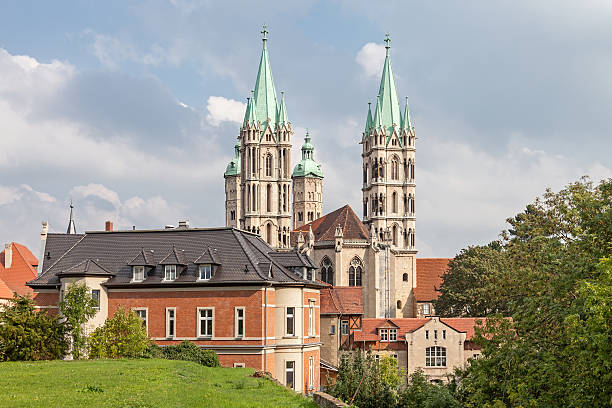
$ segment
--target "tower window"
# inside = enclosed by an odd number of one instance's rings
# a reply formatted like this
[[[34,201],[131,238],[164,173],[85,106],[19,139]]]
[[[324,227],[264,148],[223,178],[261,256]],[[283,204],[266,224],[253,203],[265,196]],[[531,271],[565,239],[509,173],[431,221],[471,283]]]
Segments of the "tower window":
[[[360,258],[354,257],[349,268],[349,286],[362,286],[362,276],[363,266],[361,260],[358,259]]]
[[[321,265],[321,280],[329,284],[333,285],[334,283],[334,277],[333,275],[334,273],[332,264],[329,258],[325,257],[322,262]]]

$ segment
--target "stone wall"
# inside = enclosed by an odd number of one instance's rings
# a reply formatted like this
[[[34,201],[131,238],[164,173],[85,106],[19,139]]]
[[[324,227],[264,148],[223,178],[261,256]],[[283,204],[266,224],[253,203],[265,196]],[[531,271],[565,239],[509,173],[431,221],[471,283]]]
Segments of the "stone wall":
[[[331,408],[348,407],[349,405],[330,395],[323,392],[315,392],[313,395],[313,399],[316,404],[320,407],[327,408]]]

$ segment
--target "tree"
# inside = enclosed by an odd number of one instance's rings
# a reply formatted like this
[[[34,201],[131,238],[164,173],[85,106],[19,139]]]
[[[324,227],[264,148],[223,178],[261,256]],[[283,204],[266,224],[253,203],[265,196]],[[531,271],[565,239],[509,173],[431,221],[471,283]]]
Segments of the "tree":
[[[447,386],[429,383],[421,370],[418,370],[410,375],[410,378],[405,388],[401,394],[398,406],[400,408],[459,408],[460,406],[457,400],[455,399]]]
[[[113,316],[105,321],[104,325],[96,328],[90,336],[89,341],[89,358],[104,358],[137,357],[143,354],[151,343],[147,335],[146,330],[142,320],[138,317],[134,311],[127,312],[120,306]]]
[[[434,307],[437,314],[444,317],[463,316],[483,317],[493,313],[507,313],[507,306],[497,298],[495,293],[489,290],[488,281],[506,266],[506,261],[502,246],[499,241],[495,241],[485,246],[471,246],[462,250],[449,264],[448,270],[442,277],[442,283],[439,289],[441,295],[434,303]]]
[[[66,329],[64,324],[58,322],[57,317],[42,311],[38,313],[35,309],[35,304],[33,300],[27,297],[22,297],[15,294],[9,305],[0,310],[0,361],[21,360],[35,360],[58,359],[64,356],[68,349],[68,344],[66,340]]]
[[[92,298],[89,288],[83,283],[74,283],[69,285],[60,304],[60,310],[65,319],[72,341],[72,358],[77,359],[82,357],[85,350],[87,339],[84,329],[85,323],[95,315],[97,306],[96,301]]]
[[[500,319],[488,319],[485,327],[478,331],[476,341],[483,347],[482,358],[472,362],[469,368],[461,374],[459,391],[466,406],[471,407],[511,406],[556,407],[609,406],[609,377],[601,376],[601,369],[609,369],[610,360],[601,356],[608,350],[604,345],[612,342],[608,324],[601,324],[608,314],[594,306],[602,300],[609,310],[609,282],[606,277],[606,268],[598,267],[599,260],[610,255],[612,250],[612,179],[602,181],[597,187],[586,177],[556,193],[549,190],[521,213],[507,220],[511,227],[502,234],[502,243],[507,265],[491,275],[484,288],[495,295],[495,299],[506,305],[513,318],[511,322]],[[589,343],[586,353],[579,347]]]

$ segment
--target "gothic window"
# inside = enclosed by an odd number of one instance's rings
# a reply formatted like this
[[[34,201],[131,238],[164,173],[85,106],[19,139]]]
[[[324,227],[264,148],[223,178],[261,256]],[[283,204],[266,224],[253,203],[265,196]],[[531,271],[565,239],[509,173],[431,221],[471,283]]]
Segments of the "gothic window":
[[[411,180],[414,180],[415,176],[415,166],[414,162],[412,162],[411,167]]]
[[[362,286],[362,278],[363,264],[359,258],[355,257],[351,262],[349,269],[349,286]]]
[[[399,178],[399,171],[398,162],[396,157],[395,156],[392,160],[391,165],[391,176],[392,180],[398,180]]]
[[[392,232],[392,241],[394,246],[397,246],[397,234],[398,230],[397,225],[393,225]]]
[[[397,306],[396,304],[397,309],[401,309],[402,308],[402,304],[401,300],[397,300]]]
[[[393,213],[397,213],[397,194],[398,193],[394,192],[392,194],[392,211]]]
[[[251,151],[251,170],[252,174],[255,174],[256,172],[256,165],[255,148],[252,148]]]
[[[329,258],[328,257],[324,257],[321,264],[321,279],[322,281],[327,283],[333,285],[334,281],[333,280],[333,267],[331,262]]]
[[[368,208],[368,202],[367,198],[366,198],[363,203],[363,214],[364,218],[367,218],[368,216],[367,210]]]
[[[368,165],[366,164],[363,171],[363,183],[366,184],[367,182]]]
[[[403,165],[403,169],[404,179],[407,179],[408,178],[407,169],[407,163],[405,159],[404,158]]]
[[[379,160],[379,177],[383,178],[384,176],[384,170],[383,161],[381,157]]]
[[[408,211],[408,200],[406,194],[404,194],[403,199],[403,207],[404,213],[407,213]]]
[[[272,175],[272,155],[267,153],[265,161],[266,170],[266,176],[271,177]]]
[[[303,221],[303,214],[302,212],[298,212],[298,221]]]
[[[266,227],[266,240],[269,245],[272,245],[272,224],[270,223],[268,223]]]
[[[268,184],[266,188],[266,208],[267,212],[271,212],[272,210],[272,188],[271,184]]]

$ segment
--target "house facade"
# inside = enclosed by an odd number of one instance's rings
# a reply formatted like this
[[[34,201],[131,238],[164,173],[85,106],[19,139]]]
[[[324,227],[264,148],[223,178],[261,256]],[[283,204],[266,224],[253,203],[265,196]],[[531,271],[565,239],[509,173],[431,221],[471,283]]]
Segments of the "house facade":
[[[75,282],[85,283],[98,303],[98,311],[85,328],[90,331],[102,324],[120,308],[135,311],[142,319],[149,336],[159,345],[171,345],[186,340],[217,352],[222,365],[232,367],[245,366],[268,372],[282,383],[299,392],[308,393],[319,388],[320,328],[320,284],[314,281],[313,265],[307,256],[291,251],[280,253],[273,249],[255,234],[230,228],[202,229],[182,227],[158,230],[88,232],[84,234],[47,234],[44,247],[44,263],[40,274],[27,284],[33,289],[38,306],[56,311],[65,290]]]
[[[25,284],[36,276],[36,269],[38,266],[38,260],[26,246],[12,242],[6,244],[0,254],[0,305],[8,303],[13,298],[15,293],[19,295],[33,295],[32,289]]]

